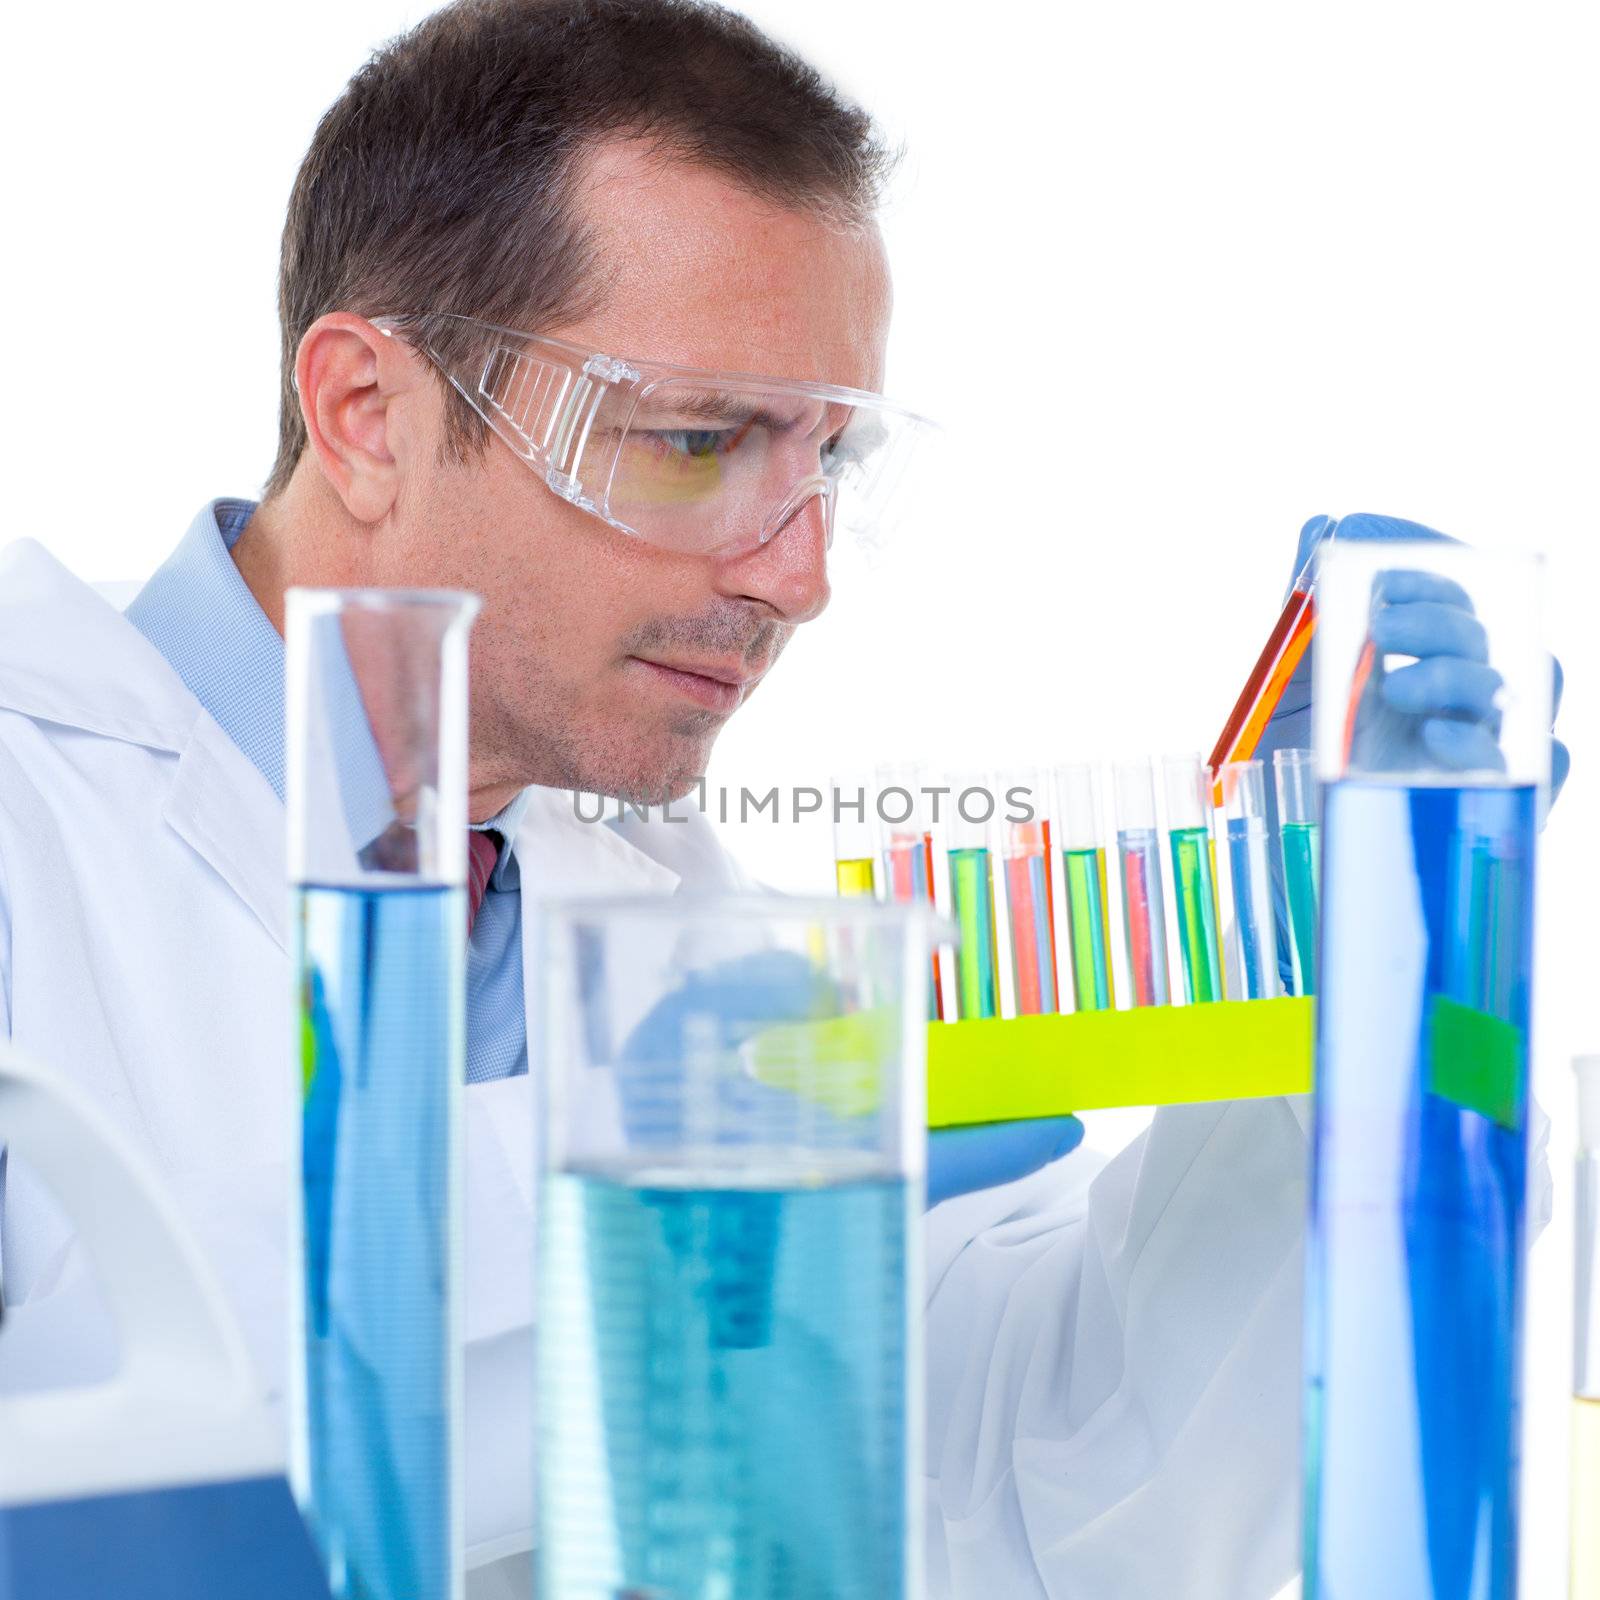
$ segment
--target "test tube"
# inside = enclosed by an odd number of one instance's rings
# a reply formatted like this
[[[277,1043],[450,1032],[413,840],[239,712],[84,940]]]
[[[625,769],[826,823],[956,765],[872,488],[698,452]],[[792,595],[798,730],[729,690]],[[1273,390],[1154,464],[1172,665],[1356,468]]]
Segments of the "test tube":
[[[1336,534],[1337,524],[1331,524],[1297,574],[1283,608],[1225,724],[1207,765],[1215,777],[1224,765],[1253,756],[1264,731],[1311,642],[1316,620],[1315,579],[1319,557]]]
[[[1167,757],[1164,766],[1168,811],[1168,831],[1186,999],[1191,1004],[1223,999],[1218,903],[1212,842],[1208,821],[1209,782],[1198,756]]]
[[[1007,908],[1017,1015],[1033,1015],[1058,1011],[1053,892],[1051,885],[1051,832],[1049,790],[1036,772],[1011,774],[1004,783],[999,797]]]
[[[854,775],[846,778],[835,778],[830,785],[833,814],[834,848],[837,892],[843,897],[875,897],[877,892],[876,870],[877,836],[875,817],[875,796],[872,784],[862,776]]]
[[[950,788],[949,863],[952,914],[960,940],[956,955],[956,1000],[960,1021],[998,1016],[999,1004],[998,960],[990,835],[995,803],[992,781],[985,774],[954,778]]]
[[[1313,752],[1307,749],[1280,749],[1273,754],[1284,876],[1292,988],[1294,995],[1308,996],[1316,993],[1316,953],[1320,887],[1320,793],[1316,778]]]
[[[1107,869],[1097,790],[1097,768],[1085,761],[1058,766],[1055,773],[1058,825],[1061,832],[1067,925],[1075,1011],[1112,1009],[1115,1003],[1110,951]]]
[[[1233,904],[1233,950],[1243,988],[1242,999],[1274,998],[1280,993],[1273,910],[1264,764],[1258,759],[1227,764],[1219,775],[1219,786],[1223,792],[1226,835]]]
[[[459,1286],[463,1231],[460,1185],[467,924],[467,637],[478,599],[444,591],[290,589],[286,606],[287,864],[294,891],[295,1057],[291,1066],[297,1125],[291,1144],[290,1479],[336,1594],[382,1600],[461,1595],[462,1486]]]
[[[1600,1054],[1577,1058],[1574,1064],[1578,1080],[1579,1132],[1576,1168],[1575,1315],[1571,1492],[1570,1600],[1600,1600],[1600,1413]]]
[[[1118,848],[1124,917],[1124,929],[1134,1007],[1169,1004],[1164,902],[1152,767],[1148,759],[1116,762],[1114,773]]]
[[[885,885],[888,900],[904,904],[936,904],[933,833],[928,816],[926,787],[921,766],[886,764],[876,769],[878,816],[886,834],[884,851]],[[943,1020],[944,1010],[940,957],[937,946],[933,949],[929,1012],[930,1020]]]

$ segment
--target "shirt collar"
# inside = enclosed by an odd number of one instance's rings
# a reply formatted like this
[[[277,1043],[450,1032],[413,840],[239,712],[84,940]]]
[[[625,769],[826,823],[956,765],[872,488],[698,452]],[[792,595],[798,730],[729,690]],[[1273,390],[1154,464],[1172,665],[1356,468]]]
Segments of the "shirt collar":
[[[284,727],[284,642],[255,600],[229,553],[255,510],[252,502],[219,498],[200,510],[180,544],[127,607],[126,618],[157,648],[197,700],[268,781],[281,802],[285,794]]]
[[[283,640],[255,599],[230,554],[257,507],[252,501],[224,498],[212,501],[199,512],[182,541],[127,607],[126,619],[152,643],[203,707],[271,785],[281,802],[285,795],[285,649]],[[521,792],[494,817],[472,827],[497,830],[511,843],[527,805],[528,791]],[[503,849],[491,885],[511,887],[515,881],[510,849]]]

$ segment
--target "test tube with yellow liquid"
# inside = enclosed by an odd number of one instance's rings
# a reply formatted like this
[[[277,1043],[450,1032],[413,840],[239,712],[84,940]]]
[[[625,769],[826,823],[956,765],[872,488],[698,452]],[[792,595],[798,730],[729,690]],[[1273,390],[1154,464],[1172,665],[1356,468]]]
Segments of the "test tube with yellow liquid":
[[[843,897],[876,897],[878,888],[876,873],[878,849],[874,786],[861,775],[833,779],[831,791],[837,893]]]

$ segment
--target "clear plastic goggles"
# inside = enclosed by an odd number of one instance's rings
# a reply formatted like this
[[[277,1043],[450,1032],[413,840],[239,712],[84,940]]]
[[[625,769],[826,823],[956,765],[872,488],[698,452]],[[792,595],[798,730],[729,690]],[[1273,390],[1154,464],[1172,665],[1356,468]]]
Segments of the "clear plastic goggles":
[[[880,545],[902,518],[915,467],[937,430],[931,422],[870,392],[783,379],[696,369],[598,354],[552,339],[452,314],[374,319],[376,327],[425,353],[483,421],[562,498],[627,534],[674,551],[735,556],[765,544],[815,498],[820,499],[830,544],[836,524],[869,545]],[[438,347],[457,342],[471,346],[473,356],[454,360]],[[470,339],[446,338],[447,324],[471,333]]]

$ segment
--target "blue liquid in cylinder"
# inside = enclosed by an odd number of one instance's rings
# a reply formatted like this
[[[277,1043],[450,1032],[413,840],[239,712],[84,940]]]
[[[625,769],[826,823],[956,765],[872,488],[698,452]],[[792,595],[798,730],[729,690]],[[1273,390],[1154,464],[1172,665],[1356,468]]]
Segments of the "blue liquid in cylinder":
[[[455,1146],[464,1046],[461,984],[467,913],[459,888],[354,889],[310,887],[300,891],[297,925],[302,1125],[301,1279],[297,1286],[298,1339],[292,1468],[296,1495],[319,1543],[334,1596],[362,1600],[414,1600],[457,1595],[459,1426],[455,1255],[460,1234]]]
[[[546,1180],[541,1220],[538,1594],[541,1600],[612,1600],[624,1594],[687,1600],[896,1600],[909,1594],[906,1561],[911,1489],[905,1392],[918,1370],[908,1362],[907,1245],[911,1224],[910,1189],[899,1178],[859,1177],[805,1186],[775,1178],[771,1187],[701,1187],[705,1173],[557,1174]]]
[[[1400,787],[1349,781],[1334,784],[1326,794],[1321,988],[1308,1259],[1306,1596],[1318,1600],[1503,1600],[1516,1594],[1520,1343],[1523,1314],[1524,1195],[1536,793],[1533,788]]]

